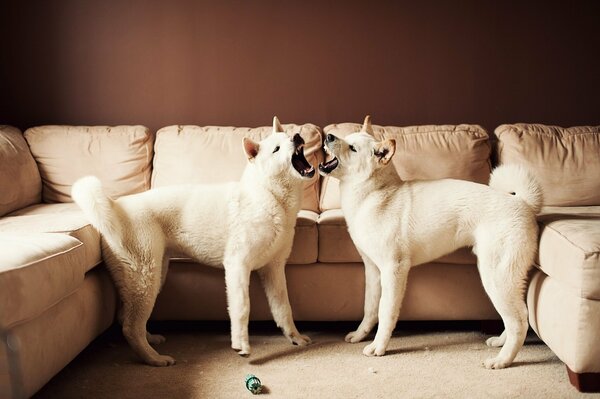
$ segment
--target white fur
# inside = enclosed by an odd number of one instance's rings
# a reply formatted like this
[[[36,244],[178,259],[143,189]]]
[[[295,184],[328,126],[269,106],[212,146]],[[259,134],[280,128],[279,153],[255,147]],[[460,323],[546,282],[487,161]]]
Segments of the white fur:
[[[99,179],[87,176],[74,183],[71,196],[102,235],[104,260],[114,279],[123,304],[120,314],[124,335],[133,349],[146,363],[156,366],[172,365],[175,361],[169,356],[160,355],[148,344],[161,343],[165,338],[146,333],[146,324],[167,272],[169,256],[174,253],[185,254],[203,264],[225,268],[228,308],[231,321],[231,333],[232,347],[242,355],[250,354],[248,331],[249,309],[249,281],[251,271],[257,270],[263,283],[274,319],[287,338],[294,344],[305,345],[311,342],[309,338],[300,334],[294,324],[287,292],[284,267],[291,250],[297,214],[301,204],[303,180],[289,162],[296,147],[288,136],[281,132],[281,125],[275,117],[272,135],[257,144],[245,138],[244,145],[249,161],[240,182],[216,185],[195,185],[163,187],[113,200],[104,195]],[[280,151],[273,152],[277,145]]]
[[[527,312],[525,299],[526,279],[537,249],[537,237],[538,229],[535,216],[542,204],[541,187],[524,169],[514,166],[501,166],[493,172],[490,186],[454,179],[403,182],[390,161],[395,149],[395,142],[389,139],[378,143],[370,133],[370,121],[366,120],[362,132],[349,135],[345,139],[335,138],[326,141],[326,151],[338,157],[339,165],[329,174],[340,179],[341,203],[350,234],[364,261],[366,278],[365,315],[358,329],[346,335],[346,342],[362,341],[379,321],[379,325],[374,341],[363,349],[366,356],[384,355],[398,318],[410,268],[436,259],[461,247],[473,246],[484,288],[504,321],[505,331],[500,337],[489,338],[487,345],[503,347],[498,355],[483,362],[486,368],[502,368],[511,364],[524,341],[528,327]],[[350,144],[356,151],[350,150]]]

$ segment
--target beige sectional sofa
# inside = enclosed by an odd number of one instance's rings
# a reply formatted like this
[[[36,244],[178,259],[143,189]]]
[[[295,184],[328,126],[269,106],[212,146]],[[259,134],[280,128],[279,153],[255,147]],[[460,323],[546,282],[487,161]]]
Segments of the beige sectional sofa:
[[[238,180],[246,163],[241,147],[242,136],[260,138],[269,134],[271,128],[168,126],[155,133],[142,126],[94,127],[46,126],[29,129],[23,134],[15,128],[0,125],[0,331],[4,341],[0,348],[0,394],[32,395],[114,321],[117,301],[115,290],[102,263],[99,236],[69,199],[70,187],[77,178],[91,173],[100,177],[111,196],[127,195],[160,186],[182,183],[211,183]],[[450,177],[487,183],[493,157],[499,162],[526,164],[535,171],[544,187],[548,206],[540,217],[540,252],[528,294],[531,327],[567,365],[574,384],[585,390],[599,380],[600,364],[600,127],[562,128],[534,125],[501,125],[496,131],[498,145],[494,146],[485,130],[476,124],[408,127],[374,127],[378,132],[397,139],[398,151],[392,162],[405,180]],[[339,203],[337,180],[317,177],[306,183],[302,210],[298,216],[294,246],[286,271],[295,320],[361,320],[364,286],[363,265],[349,237]],[[401,316],[405,320],[494,320],[499,319],[480,283],[474,255],[466,248],[412,270]],[[223,271],[201,266],[184,257],[175,257],[152,317],[156,320],[227,320]],[[311,124],[284,126],[289,133],[301,132],[305,140],[307,159],[315,165],[325,157],[321,148],[323,134],[347,135],[359,128],[359,124],[341,123],[320,128]],[[255,320],[271,319],[265,297],[255,278],[251,286],[251,317]]]

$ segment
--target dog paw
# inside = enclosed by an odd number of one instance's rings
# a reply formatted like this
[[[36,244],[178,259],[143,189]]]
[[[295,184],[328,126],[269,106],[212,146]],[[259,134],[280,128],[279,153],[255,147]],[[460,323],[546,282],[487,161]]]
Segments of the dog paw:
[[[487,369],[501,369],[506,367],[510,365],[510,362],[507,362],[502,360],[497,357],[493,358],[486,359],[483,363],[483,366]]]
[[[368,334],[365,333],[359,330],[358,330],[348,333],[345,337],[345,341],[349,343],[357,343],[362,341]]]
[[[372,343],[366,346],[363,350],[363,355],[370,357],[375,356],[381,356],[385,355],[386,349],[385,347],[381,345],[377,345],[376,342],[372,342]]]
[[[499,337],[492,337],[486,340],[486,345],[492,347],[500,347],[504,345],[505,341],[501,336],[497,336]]]
[[[244,343],[236,345],[232,344],[232,349],[234,349],[237,353],[239,355],[243,357],[246,357],[250,355],[251,351],[251,349],[249,343]]]
[[[248,349],[243,349],[238,351],[237,353],[239,356],[246,357],[250,356],[251,352],[250,348],[246,348]]]
[[[146,360],[146,363],[152,366],[158,367],[162,367],[174,365],[176,363],[175,359],[169,356],[165,355],[159,355],[159,356]]]
[[[301,346],[305,346],[309,345],[312,341],[311,340],[308,336],[300,334],[301,333],[293,333],[287,337],[290,342],[295,345]]]
[[[149,343],[149,344],[154,345],[160,344],[165,342],[166,340],[166,338],[164,336],[156,334],[149,334],[148,332],[147,337],[147,339]]]

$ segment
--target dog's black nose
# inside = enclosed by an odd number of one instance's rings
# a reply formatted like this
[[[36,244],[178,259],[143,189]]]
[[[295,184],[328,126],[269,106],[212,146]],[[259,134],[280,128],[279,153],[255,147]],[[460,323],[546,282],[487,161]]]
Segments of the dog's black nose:
[[[293,142],[295,146],[296,147],[297,147],[305,143],[304,139],[301,137],[299,133],[296,133],[293,137]]]
[[[336,137],[335,136],[331,134],[327,134],[325,141],[328,142],[332,142],[336,140]]]

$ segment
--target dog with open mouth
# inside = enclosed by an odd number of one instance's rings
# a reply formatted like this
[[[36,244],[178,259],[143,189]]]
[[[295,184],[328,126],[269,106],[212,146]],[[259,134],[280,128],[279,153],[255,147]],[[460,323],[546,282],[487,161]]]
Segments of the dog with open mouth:
[[[116,284],[122,304],[119,314],[124,336],[136,354],[146,363],[155,366],[167,366],[176,363],[172,357],[158,354],[152,345],[164,342],[164,337],[147,333],[146,325],[167,272],[170,255],[183,254],[205,265],[224,268],[225,274],[228,308],[231,324],[231,346],[241,355],[249,355],[251,350],[248,335],[250,274],[255,269],[261,278],[274,319],[290,342],[297,345],[308,345],[311,339],[299,333],[294,323],[288,296],[284,268],[292,248],[297,215],[301,205],[304,181],[315,176],[315,169],[304,157],[304,141],[299,133],[289,138],[275,116],[272,134],[259,142],[244,137],[243,149],[249,161],[239,182],[213,185],[187,185],[163,187],[113,200],[104,194],[99,179],[90,175],[79,180],[72,187],[72,197],[96,229],[101,233],[103,258]]]
[[[342,138],[327,134],[324,147],[331,159],[319,165],[320,175],[337,177],[340,181],[341,205],[351,237],[364,262],[366,279],[364,317],[358,328],[346,336],[346,342],[361,342],[379,322],[374,341],[364,348],[363,353],[368,356],[384,356],[398,318],[410,268],[431,261],[465,246],[471,246],[478,259],[478,267],[484,288],[503,321],[505,329],[501,336],[487,339],[487,345],[502,348],[496,357],[485,360],[484,367],[492,369],[504,368],[511,364],[524,342],[528,327],[528,314],[525,299],[528,272],[533,264],[537,248],[538,230],[536,215],[542,207],[542,192],[539,184],[525,169],[512,165],[500,166],[493,171],[489,186],[461,180],[447,179],[424,181],[402,181],[391,161],[397,146],[393,138],[379,141],[375,138],[370,119],[366,117],[361,131]]]

